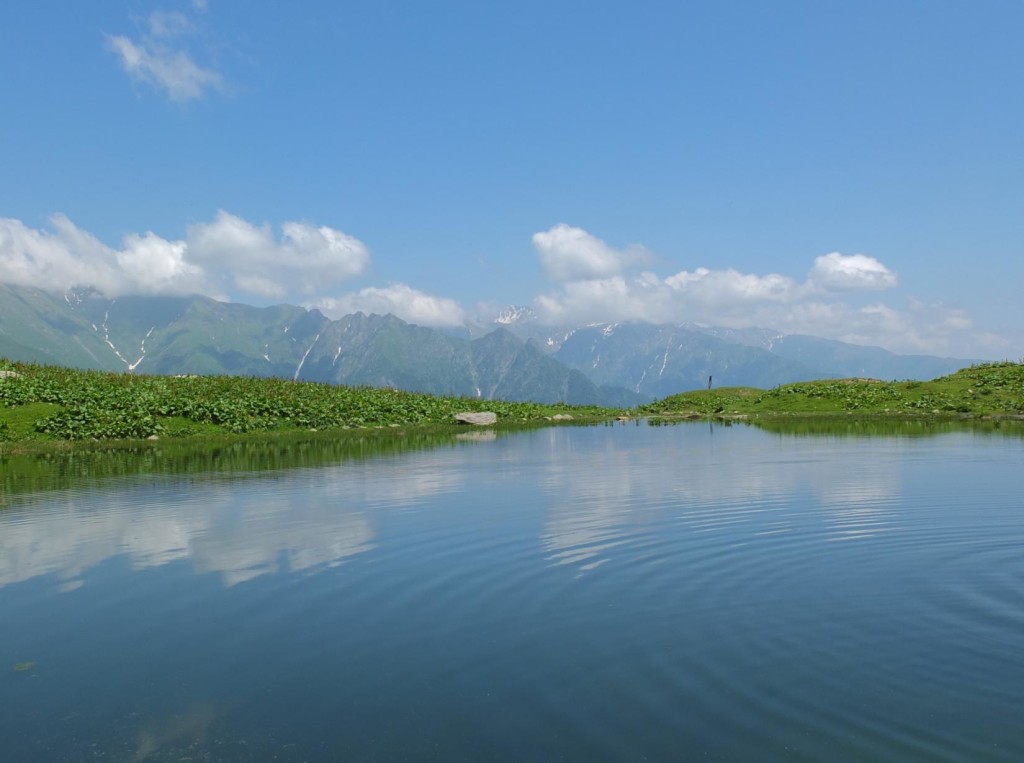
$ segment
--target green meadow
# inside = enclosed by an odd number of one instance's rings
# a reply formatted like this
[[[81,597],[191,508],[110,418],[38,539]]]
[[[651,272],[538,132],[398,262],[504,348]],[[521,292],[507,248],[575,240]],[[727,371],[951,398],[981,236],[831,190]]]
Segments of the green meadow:
[[[453,424],[455,413],[493,411],[502,424],[540,422],[560,414],[574,419],[608,416],[608,409],[433,396],[385,388],[351,387],[263,378],[220,376],[151,376],[80,370],[26,363],[0,362],[0,443],[26,445],[73,441],[136,440],[386,428]]]
[[[941,417],[958,418],[993,417],[1014,417],[1024,414],[1024,363],[1000,362],[976,365],[930,381],[884,381],[858,378],[804,382],[784,385],[768,390],[741,387],[694,391],[675,395],[642,407],[638,410],[645,415],[709,417],[746,417],[754,419],[787,416]]]
[[[822,417],[983,419],[1024,417],[1024,363],[1008,362],[980,364],[931,381],[883,381],[867,379],[824,380],[783,385],[772,389],[727,388],[686,392],[631,410],[443,397],[384,388],[350,387],[276,379],[222,376],[153,376],[77,370],[54,366],[0,361],[0,448],[45,446],[55,443],[240,436],[416,427],[421,428],[452,426],[456,412],[494,411],[501,424],[545,423],[557,416],[571,416],[573,420],[596,420],[625,415],[671,418],[737,418],[766,422],[781,418]]]

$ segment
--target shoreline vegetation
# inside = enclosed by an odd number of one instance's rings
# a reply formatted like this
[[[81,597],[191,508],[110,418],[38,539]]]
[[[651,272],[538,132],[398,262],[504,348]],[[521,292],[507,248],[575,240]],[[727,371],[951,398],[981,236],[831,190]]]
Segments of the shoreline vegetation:
[[[1024,363],[1005,361],[974,365],[930,381],[885,381],[863,378],[832,379],[786,384],[767,390],[745,387],[724,388],[686,392],[639,407],[638,412],[648,416],[697,418],[748,419],[758,422],[790,417],[847,419],[851,418],[907,420],[935,419],[946,420],[1024,420]]]
[[[455,422],[456,413],[494,412],[501,427],[558,423],[562,421],[595,421],[623,413],[619,409],[437,396],[388,388],[352,387],[269,378],[224,376],[154,376],[86,370],[0,360],[0,453],[24,450],[154,441],[265,439],[312,434],[359,435],[381,430],[452,431],[468,428]]]
[[[171,441],[262,439],[270,441],[295,436],[364,436],[374,433],[451,433],[460,429],[453,419],[458,412],[496,412],[500,428],[607,421],[625,417],[665,422],[692,419],[747,421],[767,427],[784,420],[1024,420],[1024,363],[1004,362],[979,364],[930,381],[882,381],[870,379],[835,379],[787,384],[768,390],[752,388],[722,388],[685,392],[631,410],[437,396],[385,388],[346,387],[269,378],[218,376],[153,376],[81,370],[0,360],[0,455],[71,448],[124,447]]]

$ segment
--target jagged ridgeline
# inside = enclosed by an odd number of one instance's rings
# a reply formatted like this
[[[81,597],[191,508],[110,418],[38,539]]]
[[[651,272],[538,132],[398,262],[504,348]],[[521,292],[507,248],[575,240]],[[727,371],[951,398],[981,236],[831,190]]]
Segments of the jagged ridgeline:
[[[601,389],[580,372],[565,366],[514,335],[500,331],[473,340],[406,323],[393,316],[354,314],[333,322],[317,310],[285,305],[260,308],[199,297],[123,297],[112,301],[91,293],[49,294],[38,289],[0,286],[0,357],[89,369],[168,375],[182,374],[258,376],[359,386],[388,387],[440,395],[583,405],[633,405],[643,399],[625,390]]]
[[[510,309],[493,320],[472,322],[461,328],[442,330],[412,325],[392,316],[354,314],[333,321],[316,310],[287,305],[260,308],[201,297],[123,297],[111,300],[88,290],[54,294],[32,288],[0,285],[0,357],[88,369],[167,375],[186,374],[251,376],[404,389],[426,393],[492,399],[629,407],[688,390],[705,388],[710,377],[715,386],[752,386],[765,388],[796,381],[854,376],[887,379],[930,379],[968,365],[972,361],[924,356],[906,356],[814,337],[785,335],[764,329],[734,330],[687,325],[604,324],[581,327],[542,326],[528,308]]]

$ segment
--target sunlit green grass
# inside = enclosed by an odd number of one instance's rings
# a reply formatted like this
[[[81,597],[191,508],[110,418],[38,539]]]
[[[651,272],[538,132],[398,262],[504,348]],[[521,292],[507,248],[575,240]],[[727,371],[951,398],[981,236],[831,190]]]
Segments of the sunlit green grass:
[[[60,411],[60,406],[52,403],[31,403],[14,407],[0,406],[0,440],[21,440],[39,435],[35,429],[36,422]]]
[[[163,377],[76,370],[58,367],[0,361],[0,369],[15,372],[0,379],[0,440],[11,442],[39,441],[46,442],[96,440],[199,437],[274,432],[343,430],[452,424],[455,412],[493,410],[502,423],[536,422],[560,413],[569,413],[575,418],[606,416],[615,412],[600,408],[445,397],[388,389],[347,387],[276,379],[221,376]]]
[[[279,433],[439,426],[451,424],[455,412],[493,410],[504,424],[539,422],[560,413],[571,413],[574,419],[603,418],[624,412],[599,408],[444,397],[387,389],[346,387],[275,379],[220,376],[159,377],[100,372],[0,361],[0,369],[15,372],[0,379],[0,443],[20,444],[159,438],[177,439]],[[784,385],[770,390],[740,387],[686,392],[639,408],[635,412],[644,415],[708,417],[837,416],[954,417],[1011,416],[1024,414],[1024,364],[1007,362],[977,365],[932,381],[825,380]]]
[[[977,365],[931,381],[885,381],[862,379],[825,380],[784,385],[770,390],[747,388],[728,388],[682,393],[640,408],[646,414],[718,416],[799,414],[804,415],[848,414],[913,416],[930,415],[964,416],[1013,415],[1024,413],[1024,363],[1003,362]]]

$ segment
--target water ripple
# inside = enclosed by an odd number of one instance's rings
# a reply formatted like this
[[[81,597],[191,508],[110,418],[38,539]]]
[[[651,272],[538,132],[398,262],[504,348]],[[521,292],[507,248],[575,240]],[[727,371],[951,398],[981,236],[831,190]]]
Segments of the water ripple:
[[[104,492],[56,495],[0,516],[0,611],[10,613],[0,638],[3,652],[34,661],[46,681],[0,681],[0,699],[13,711],[0,722],[0,739],[24,739],[35,719],[84,712],[77,734],[112,724],[113,705],[154,705],[153,717],[177,717],[170,700],[219,699],[217,728],[296,745],[295,759],[487,759],[803,761],[1015,761],[1024,759],[1020,707],[1024,707],[1024,554],[1024,522],[1014,480],[1020,445],[955,438],[947,440],[777,438],[754,429],[681,427],[558,428],[461,448],[238,480],[116,485]],[[73,640],[62,634],[70,621],[80,623]],[[68,740],[67,759],[84,758]],[[136,727],[164,729],[143,718]]]

